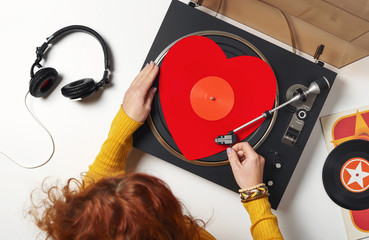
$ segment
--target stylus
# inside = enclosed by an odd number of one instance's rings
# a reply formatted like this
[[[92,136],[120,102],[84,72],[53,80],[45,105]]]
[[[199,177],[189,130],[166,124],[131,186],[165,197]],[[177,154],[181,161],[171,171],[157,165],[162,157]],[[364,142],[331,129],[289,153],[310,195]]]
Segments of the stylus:
[[[288,101],[276,107],[271,110],[267,110],[258,117],[233,130],[229,132],[225,135],[221,135],[214,139],[216,143],[222,145],[231,145],[237,142],[237,138],[235,135],[235,133],[256,122],[263,118],[267,118],[271,116],[274,112],[294,102],[299,101],[305,101],[309,94],[319,94],[323,91],[330,88],[330,84],[326,77],[324,76],[312,82],[309,87],[306,91],[302,91],[301,89],[297,89],[294,96]]]

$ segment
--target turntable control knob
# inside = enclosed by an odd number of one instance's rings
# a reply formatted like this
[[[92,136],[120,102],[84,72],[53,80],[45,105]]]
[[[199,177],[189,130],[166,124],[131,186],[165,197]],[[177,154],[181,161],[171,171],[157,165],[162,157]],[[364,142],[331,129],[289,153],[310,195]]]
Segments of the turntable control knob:
[[[270,180],[268,180],[267,183],[268,187],[270,187],[274,186],[274,181]]]
[[[278,163],[277,161],[274,165],[275,169],[279,169],[278,170],[282,168],[282,163],[278,161]]]

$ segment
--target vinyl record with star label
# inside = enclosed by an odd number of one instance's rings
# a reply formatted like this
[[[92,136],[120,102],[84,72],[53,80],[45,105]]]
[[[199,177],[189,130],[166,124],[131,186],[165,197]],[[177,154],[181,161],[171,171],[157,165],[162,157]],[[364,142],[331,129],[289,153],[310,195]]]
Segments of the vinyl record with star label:
[[[351,140],[341,144],[331,151],[327,158],[323,168],[323,175],[322,173],[324,187],[328,195],[337,205],[350,210],[362,210],[369,209],[369,141],[363,140]]]

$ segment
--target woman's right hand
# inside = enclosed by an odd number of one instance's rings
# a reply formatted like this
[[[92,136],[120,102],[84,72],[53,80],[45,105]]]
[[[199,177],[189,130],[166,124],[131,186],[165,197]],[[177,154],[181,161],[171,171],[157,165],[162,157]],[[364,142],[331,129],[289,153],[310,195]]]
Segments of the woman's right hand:
[[[233,174],[237,183],[241,189],[249,188],[259,184],[263,182],[263,174],[265,159],[254,151],[254,149],[246,142],[241,142],[236,144],[231,148],[227,149],[228,158],[232,169]]]
[[[126,114],[135,121],[143,123],[148,116],[151,109],[151,105],[155,94],[158,88],[152,87],[152,85],[159,71],[159,67],[152,61],[145,66],[133,81],[130,86],[126,92],[122,103],[122,107]]]

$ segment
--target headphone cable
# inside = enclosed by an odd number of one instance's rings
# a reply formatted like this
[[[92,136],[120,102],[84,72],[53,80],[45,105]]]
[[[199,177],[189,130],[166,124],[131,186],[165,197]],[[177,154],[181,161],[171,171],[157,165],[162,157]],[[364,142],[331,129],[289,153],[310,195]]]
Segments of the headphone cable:
[[[4,155],[6,157],[11,161],[17,165],[23,168],[28,169],[34,169],[43,166],[49,162],[53,156],[55,152],[55,143],[53,138],[51,134],[48,129],[44,126],[40,120],[34,115],[30,109],[27,104],[27,96],[29,95],[29,91],[28,91],[25,96],[24,99],[24,103],[28,111],[36,122],[46,131],[50,138],[52,143],[52,152],[48,159],[42,163],[38,165],[34,166],[26,166],[19,163],[4,152],[0,150],[0,154]]]

